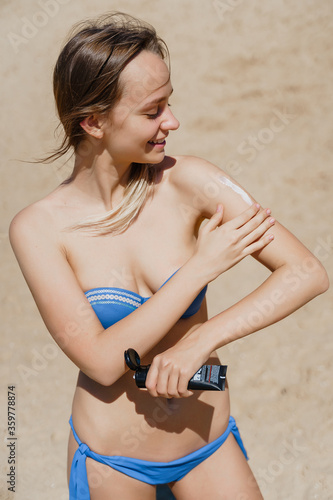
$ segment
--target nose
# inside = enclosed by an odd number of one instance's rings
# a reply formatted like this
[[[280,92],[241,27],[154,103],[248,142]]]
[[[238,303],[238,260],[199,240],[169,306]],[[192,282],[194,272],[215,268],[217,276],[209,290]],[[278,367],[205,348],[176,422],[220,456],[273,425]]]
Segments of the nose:
[[[172,130],[176,130],[179,128],[180,124],[179,122],[172,112],[170,108],[171,107],[167,107],[164,114],[162,121],[160,125],[160,128],[167,131]]]

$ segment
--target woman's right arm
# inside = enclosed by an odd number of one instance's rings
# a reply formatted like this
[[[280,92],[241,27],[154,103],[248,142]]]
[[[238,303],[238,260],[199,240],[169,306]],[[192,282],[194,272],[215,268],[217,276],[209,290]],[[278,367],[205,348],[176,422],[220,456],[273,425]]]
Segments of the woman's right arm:
[[[149,300],[128,316],[106,329],[103,328],[82,290],[66,257],[66,252],[58,238],[50,215],[41,211],[36,204],[28,207],[18,214],[13,220],[10,227],[10,240],[16,257],[42,317],[51,335],[68,357],[88,376],[100,384],[107,386],[111,385],[127,371],[123,354],[126,349],[133,347],[143,356],[151,350],[170,330],[186,310],[205,285],[246,256],[266,246],[270,240],[266,232],[270,225],[266,213],[254,205],[244,213],[220,227],[223,215],[221,207],[200,231],[197,246],[193,255],[164,286],[159,289]]]

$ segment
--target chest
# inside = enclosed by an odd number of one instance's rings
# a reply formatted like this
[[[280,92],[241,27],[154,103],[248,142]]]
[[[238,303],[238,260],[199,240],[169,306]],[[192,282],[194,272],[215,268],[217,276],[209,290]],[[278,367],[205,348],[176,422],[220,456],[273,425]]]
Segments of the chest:
[[[115,287],[132,291],[144,297],[150,296],[178,269],[189,259],[193,252],[196,241],[195,234],[195,221],[182,217],[180,207],[175,203],[171,203],[166,199],[156,198],[147,203],[137,219],[124,233],[117,235],[92,236],[88,233],[78,232],[72,232],[67,235],[65,244],[69,262],[81,286],[84,291],[100,287]]]

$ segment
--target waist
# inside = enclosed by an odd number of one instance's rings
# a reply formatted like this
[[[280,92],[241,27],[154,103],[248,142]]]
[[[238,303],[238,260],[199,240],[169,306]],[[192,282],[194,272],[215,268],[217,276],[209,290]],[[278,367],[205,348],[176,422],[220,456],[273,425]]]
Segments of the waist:
[[[112,386],[107,388],[94,383],[84,375],[80,374],[74,398],[72,415],[74,426],[81,439],[95,452],[104,455],[121,455],[148,460],[152,460],[158,455],[161,461],[172,461],[176,450],[180,456],[190,453],[214,440],[223,433],[228,424],[230,412],[228,388],[223,392],[197,391],[189,398],[176,399],[154,398],[149,395],[147,391],[138,389],[133,380],[133,375],[129,372]]]

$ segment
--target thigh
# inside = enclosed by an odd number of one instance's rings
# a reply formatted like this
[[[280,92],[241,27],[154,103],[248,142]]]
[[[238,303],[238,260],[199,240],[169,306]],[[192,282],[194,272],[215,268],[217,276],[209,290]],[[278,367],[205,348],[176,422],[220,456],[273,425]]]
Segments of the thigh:
[[[240,448],[233,435],[231,433],[221,447],[214,453],[191,471],[181,480],[172,485],[172,491],[178,500],[197,500],[211,496],[215,500],[264,500],[251,470]]]
[[[106,465],[87,458],[87,474],[91,500],[156,500],[156,487],[140,481],[115,470]]]

